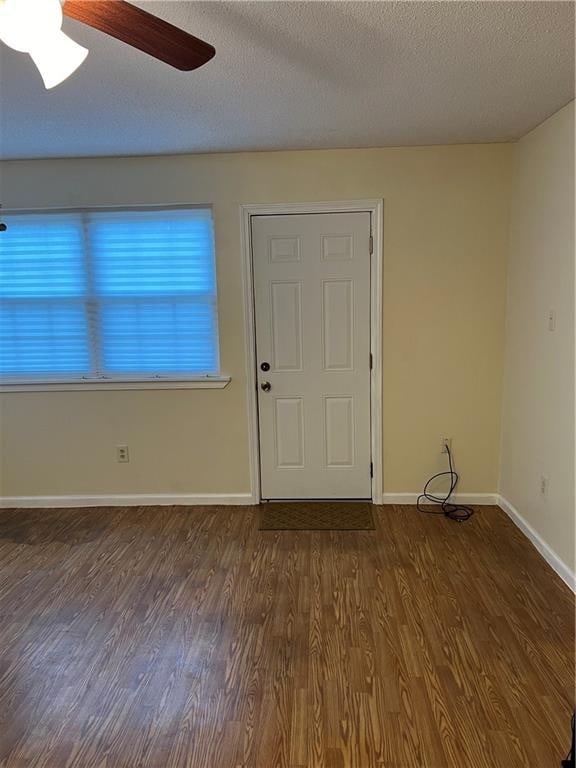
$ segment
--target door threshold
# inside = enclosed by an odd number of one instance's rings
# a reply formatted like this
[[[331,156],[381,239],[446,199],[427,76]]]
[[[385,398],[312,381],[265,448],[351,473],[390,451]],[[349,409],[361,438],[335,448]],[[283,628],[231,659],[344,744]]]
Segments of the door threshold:
[[[372,498],[363,498],[357,497],[353,498],[331,497],[326,497],[322,498],[280,498],[270,499],[261,498],[259,503],[284,503],[291,502],[312,503],[316,502],[321,503],[332,502],[363,503],[372,502]]]

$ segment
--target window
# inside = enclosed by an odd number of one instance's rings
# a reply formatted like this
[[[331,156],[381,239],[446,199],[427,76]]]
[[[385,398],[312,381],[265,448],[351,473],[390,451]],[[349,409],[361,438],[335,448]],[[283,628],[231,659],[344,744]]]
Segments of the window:
[[[165,209],[8,213],[2,216],[9,229],[0,235],[0,372],[3,382],[97,381],[177,379],[218,377],[219,367],[216,288],[212,216],[210,208]]]

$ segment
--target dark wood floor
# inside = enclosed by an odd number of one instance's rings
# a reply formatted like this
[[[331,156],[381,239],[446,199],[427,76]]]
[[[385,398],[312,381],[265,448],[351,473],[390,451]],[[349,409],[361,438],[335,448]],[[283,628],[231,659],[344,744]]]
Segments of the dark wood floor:
[[[572,594],[498,508],[483,508],[465,525],[418,513],[412,507],[386,507],[376,510],[376,532],[258,532],[256,509],[210,507],[0,511],[0,767],[5,768],[368,768],[514,768],[557,768],[566,751],[574,687],[574,615]]]

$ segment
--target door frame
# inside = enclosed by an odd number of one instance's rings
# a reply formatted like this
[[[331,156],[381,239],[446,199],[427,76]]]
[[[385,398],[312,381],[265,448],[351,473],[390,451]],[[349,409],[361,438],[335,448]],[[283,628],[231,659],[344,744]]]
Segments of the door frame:
[[[382,444],[383,434],[382,411],[382,329],[383,315],[382,299],[383,287],[383,199],[378,199],[299,203],[244,204],[240,206],[242,275],[244,308],[244,327],[250,476],[251,494],[254,503],[259,504],[261,500],[258,411],[257,396],[255,301],[254,289],[251,221],[253,216],[301,214],[370,212],[371,230],[373,241],[370,276],[371,307],[370,318],[370,348],[372,356],[372,367],[370,380],[371,398],[371,460],[374,467],[371,486],[372,503],[383,504],[383,457]]]

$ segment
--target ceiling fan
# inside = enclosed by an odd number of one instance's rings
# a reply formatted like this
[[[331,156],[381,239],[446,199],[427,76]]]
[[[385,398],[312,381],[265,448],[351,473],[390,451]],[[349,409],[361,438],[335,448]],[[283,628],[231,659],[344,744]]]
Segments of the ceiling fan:
[[[61,30],[63,15],[74,19],[130,45],[180,70],[189,71],[200,67],[215,55],[214,47],[148,12],[123,0],[0,0],[0,40],[13,49],[30,55],[40,72],[47,89],[59,84],[77,69],[87,56],[88,50],[75,42]]]

